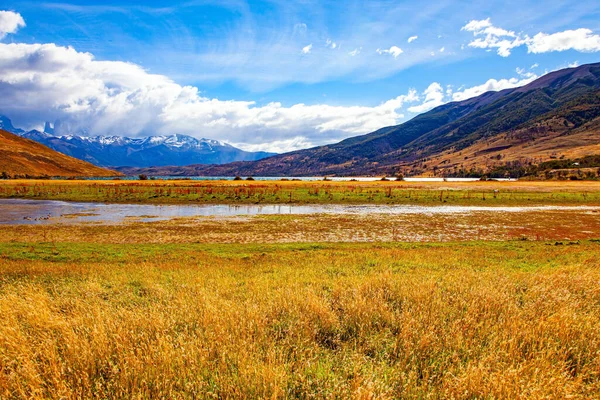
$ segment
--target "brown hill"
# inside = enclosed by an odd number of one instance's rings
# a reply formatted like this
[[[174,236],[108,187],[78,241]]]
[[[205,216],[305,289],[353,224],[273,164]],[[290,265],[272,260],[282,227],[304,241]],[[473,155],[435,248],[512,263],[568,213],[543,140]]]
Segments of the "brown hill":
[[[12,177],[17,176],[42,177],[42,176],[63,177],[89,177],[118,176],[122,174],[106,169],[97,167],[89,163],[64,155],[34,141],[23,138],[3,130],[0,130],[0,173],[5,173]]]

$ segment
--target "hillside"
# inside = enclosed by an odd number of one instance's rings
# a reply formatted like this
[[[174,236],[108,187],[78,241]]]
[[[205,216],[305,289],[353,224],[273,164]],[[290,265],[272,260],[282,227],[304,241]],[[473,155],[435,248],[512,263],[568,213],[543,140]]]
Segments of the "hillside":
[[[216,166],[192,166],[180,169],[187,175],[206,175],[217,176],[238,175],[273,176],[391,174],[401,173],[418,174],[452,174],[461,170],[487,170],[502,162],[513,161],[525,162],[540,161],[561,157],[579,157],[600,152],[600,63],[552,72],[523,87],[496,92],[489,92],[467,100],[443,105],[400,125],[383,128],[373,133],[351,138],[335,144],[282,154],[254,162],[242,162]],[[154,173],[161,174],[161,169],[155,169]],[[175,171],[171,168],[162,172]]]
[[[17,176],[28,176],[32,177],[51,176],[72,177],[76,176],[85,177],[116,176],[121,174],[113,171],[97,167],[91,164],[62,154],[48,148],[32,140],[23,138],[4,130],[0,130],[0,173],[5,173],[12,177]]]

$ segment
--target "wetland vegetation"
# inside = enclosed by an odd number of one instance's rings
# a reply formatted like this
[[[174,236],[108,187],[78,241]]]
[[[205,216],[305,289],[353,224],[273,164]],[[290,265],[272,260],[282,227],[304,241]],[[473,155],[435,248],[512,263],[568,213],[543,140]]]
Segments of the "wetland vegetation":
[[[411,182],[381,181],[377,182],[287,181],[116,181],[7,180],[0,182],[0,198],[20,198],[53,200],[128,203],[177,204],[191,203],[200,204],[435,204],[482,205],[565,204],[600,204],[600,185],[596,182]]]
[[[600,185],[588,182],[542,183],[456,183],[416,184],[389,182],[366,183],[246,182],[177,182],[109,183],[60,181],[28,182],[0,182],[1,197],[49,198],[163,204],[189,204],[199,201],[194,196],[212,189],[220,202],[236,202],[236,190],[272,191],[269,198],[285,198],[289,191],[300,201],[350,203],[372,195],[374,205],[403,200],[408,191],[426,205],[503,205],[572,205],[570,209],[555,208],[513,212],[430,213],[389,215],[375,213],[188,217],[161,221],[126,219],[118,224],[55,222],[0,227],[0,398],[412,398],[596,398],[600,393],[600,220],[597,208]],[[159,188],[163,195],[149,199]],[[385,197],[388,189],[399,196]],[[439,201],[440,192],[450,195]]]

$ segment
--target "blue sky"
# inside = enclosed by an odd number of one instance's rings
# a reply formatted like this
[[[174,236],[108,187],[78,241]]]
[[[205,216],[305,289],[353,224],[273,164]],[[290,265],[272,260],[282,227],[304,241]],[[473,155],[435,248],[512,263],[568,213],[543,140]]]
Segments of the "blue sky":
[[[328,143],[403,121],[442,103],[528,82],[549,71],[574,65],[600,61],[600,3],[573,1],[433,1],[429,2],[399,1],[190,1],[180,2],[142,1],[0,2],[0,9],[12,12],[0,17],[0,95],[0,111],[24,127],[35,128],[47,120],[61,120],[64,133],[112,134],[133,136],[178,133],[224,140],[248,149],[283,151]]]

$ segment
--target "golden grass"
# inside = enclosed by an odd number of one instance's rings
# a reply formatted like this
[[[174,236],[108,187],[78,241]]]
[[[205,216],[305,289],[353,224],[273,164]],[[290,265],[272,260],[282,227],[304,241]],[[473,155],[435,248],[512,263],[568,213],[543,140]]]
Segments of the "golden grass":
[[[0,180],[0,198],[18,198],[129,203],[181,204],[181,203],[204,204],[425,204],[500,205],[545,204],[600,204],[600,182],[415,182],[380,182],[266,181],[122,181]]]
[[[147,223],[5,226],[0,227],[0,398],[87,398],[362,398],[579,398],[600,398],[600,240],[600,220],[594,211],[559,211],[522,213],[483,213],[464,215],[342,215],[270,216],[246,218],[189,218]],[[570,182],[564,188],[548,183],[520,183],[506,186],[522,193],[567,194],[600,193],[598,184]],[[384,192],[390,186],[439,193],[440,185],[394,183],[317,183],[330,190],[353,188]],[[316,184],[302,182],[242,183],[246,185],[280,185],[286,190],[314,190]],[[190,181],[134,183],[143,188],[153,187],[185,189]],[[70,185],[78,191],[82,182],[44,182],[44,190],[59,192]],[[240,188],[240,182],[197,183],[205,188]],[[466,190],[493,191],[495,186],[481,183]],[[119,182],[100,183],[126,188]]]
[[[285,398],[304,397],[330,398],[597,398],[600,394],[600,244],[593,242],[562,246],[526,242],[476,243],[465,244],[317,245],[104,245],[61,243],[0,244],[0,398]]]

